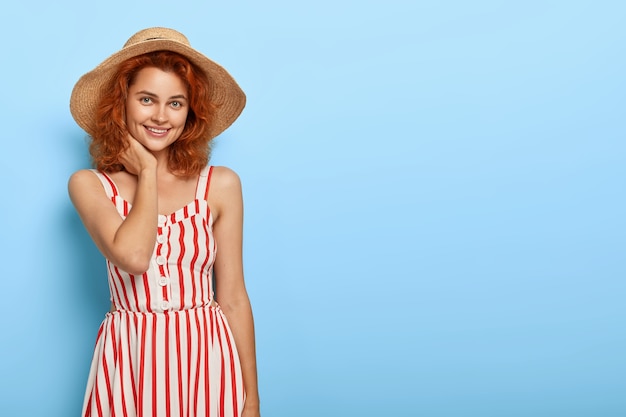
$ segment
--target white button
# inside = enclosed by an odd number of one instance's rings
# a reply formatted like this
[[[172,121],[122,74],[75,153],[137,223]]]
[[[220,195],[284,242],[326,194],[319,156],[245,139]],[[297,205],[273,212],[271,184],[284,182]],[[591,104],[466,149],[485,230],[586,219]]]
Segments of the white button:
[[[158,235],[157,238],[157,242],[161,244],[165,243],[166,241],[167,240],[165,235]]]
[[[166,263],[166,259],[165,257],[161,255],[156,258],[156,261],[158,265],[164,265]]]
[[[170,306],[169,302],[166,300],[165,300],[161,302],[161,306],[162,310],[168,310]]]
[[[164,215],[158,215],[158,224],[161,225],[165,224],[167,217]]]
[[[168,278],[163,276],[159,278],[158,283],[161,286],[166,286],[168,282]]]

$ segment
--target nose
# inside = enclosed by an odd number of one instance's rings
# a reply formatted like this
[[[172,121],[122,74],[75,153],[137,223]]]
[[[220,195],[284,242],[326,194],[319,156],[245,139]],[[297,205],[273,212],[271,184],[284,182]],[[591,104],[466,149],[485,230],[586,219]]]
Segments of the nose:
[[[155,110],[152,116],[153,121],[160,124],[165,123],[167,120],[167,116],[165,107],[159,106],[155,106]]]

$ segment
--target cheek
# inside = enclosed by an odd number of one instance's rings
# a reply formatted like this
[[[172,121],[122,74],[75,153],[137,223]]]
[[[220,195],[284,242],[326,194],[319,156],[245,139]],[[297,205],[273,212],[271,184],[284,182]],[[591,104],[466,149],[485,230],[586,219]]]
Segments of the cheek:
[[[126,110],[126,116],[125,116],[127,123],[131,123],[132,124],[138,116],[138,112],[135,106],[129,105],[127,105]]]
[[[188,112],[182,112],[176,115],[176,120],[178,125],[182,127],[184,127],[186,124]]]

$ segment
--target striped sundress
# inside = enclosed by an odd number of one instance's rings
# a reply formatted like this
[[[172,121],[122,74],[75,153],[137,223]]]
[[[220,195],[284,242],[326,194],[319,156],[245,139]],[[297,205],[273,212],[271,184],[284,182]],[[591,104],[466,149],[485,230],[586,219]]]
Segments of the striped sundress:
[[[159,215],[157,240],[148,271],[141,275],[132,275],[122,270],[107,260],[108,279],[112,302],[116,310],[106,314],[98,333],[83,406],[83,416],[154,417],[223,417],[240,416],[244,398],[243,384],[239,360],[233,337],[226,319],[219,307],[213,300],[212,272],[216,254],[216,244],[212,232],[212,215],[206,199],[213,167],[207,166],[201,173],[197,183],[195,200],[170,215]],[[94,170],[123,219],[129,214],[130,204],[121,197],[114,183],[108,175]]]

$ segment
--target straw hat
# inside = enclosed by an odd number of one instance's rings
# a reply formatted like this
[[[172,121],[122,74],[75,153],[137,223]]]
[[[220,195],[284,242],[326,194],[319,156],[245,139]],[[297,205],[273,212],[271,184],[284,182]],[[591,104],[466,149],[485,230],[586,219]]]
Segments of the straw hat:
[[[210,94],[212,102],[218,106],[209,130],[210,139],[217,136],[232,124],[240,114],[245,106],[246,98],[244,93],[229,73],[221,66],[190,46],[188,39],[182,34],[172,29],[157,27],[153,27],[138,32],[129,39],[121,50],[112,55],[91,71],[82,76],[75,85],[70,100],[70,110],[74,119],[90,136],[94,134],[96,123],[96,108],[102,96],[106,93],[112,78],[116,72],[119,64],[130,58],[147,53],[157,51],[171,51],[181,54],[205,73],[211,82],[212,90]]]

